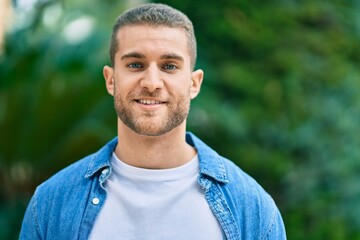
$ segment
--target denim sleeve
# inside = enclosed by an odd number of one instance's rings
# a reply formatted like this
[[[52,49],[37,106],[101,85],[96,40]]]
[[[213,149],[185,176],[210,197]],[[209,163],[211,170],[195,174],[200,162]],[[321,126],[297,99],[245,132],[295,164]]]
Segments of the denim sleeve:
[[[263,239],[270,240],[286,240],[286,233],[284,223],[282,219],[281,215],[278,209],[276,207],[276,211],[274,215],[272,223],[269,229],[268,230],[266,237]]]
[[[31,200],[26,210],[22,224],[21,230],[19,238],[21,240],[26,240],[30,239],[35,240],[41,239],[39,232],[39,228],[37,220],[36,207],[36,202],[35,195],[34,195]]]

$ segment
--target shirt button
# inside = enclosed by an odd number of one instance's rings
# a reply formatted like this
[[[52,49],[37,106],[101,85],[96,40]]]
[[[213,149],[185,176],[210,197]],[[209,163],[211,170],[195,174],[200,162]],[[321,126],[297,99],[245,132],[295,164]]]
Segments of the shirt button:
[[[109,169],[108,168],[104,168],[106,169],[102,170],[102,174],[105,175],[108,173]]]
[[[92,203],[95,205],[99,204],[100,200],[99,199],[95,197],[95,198],[92,199]]]

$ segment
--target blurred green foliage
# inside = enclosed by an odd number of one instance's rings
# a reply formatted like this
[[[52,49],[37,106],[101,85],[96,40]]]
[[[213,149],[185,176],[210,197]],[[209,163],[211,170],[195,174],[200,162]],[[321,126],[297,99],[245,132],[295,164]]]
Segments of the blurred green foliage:
[[[199,44],[199,66],[205,70],[205,82],[198,100],[194,102],[190,127],[222,154],[230,158],[261,183],[275,199],[283,215],[289,239],[360,239],[360,205],[360,188],[358,175],[360,168],[360,139],[358,135],[360,119],[360,97],[358,93],[360,86],[360,20],[359,15],[360,5],[359,1],[306,1],[282,0],[260,1],[170,1],[163,1],[186,12],[194,23]]]
[[[23,215],[29,199],[37,185],[60,169],[94,151],[116,135],[116,115],[114,114],[111,97],[107,94],[102,74],[102,67],[108,63],[108,44],[112,25],[117,15],[124,10],[124,4],[116,1],[98,1],[96,6],[90,4],[86,1],[39,1],[31,10],[25,9],[15,13],[17,23],[7,35],[5,48],[0,60],[0,130],[1,134],[0,145],[0,218],[1,227],[0,239],[17,239]]]
[[[254,1],[233,0],[207,1],[170,0],[162,1],[185,12],[194,23],[198,44],[198,67],[205,70],[205,79],[201,93],[193,103],[188,123],[189,128],[220,153],[229,158],[251,175],[273,196],[283,215],[289,239],[360,239],[360,189],[358,173],[360,169],[360,139],[357,135],[360,121],[360,67],[360,2],[353,0],[344,1],[280,0]],[[116,121],[111,98],[107,95],[102,77],[102,66],[108,63],[108,42],[114,18],[127,7],[124,1],[94,1],[90,6],[86,0],[67,1],[41,1],[23,23],[7,35],[5,50],[0,62],[0,193],[0,206],[1,239],[16,239],[26,204],[36,185],[63,167],[94,151],[116,134]],[[86,37],[68,34],[69,26],[79,19],[86,23],[79,32],[83,33],[92,26]]]

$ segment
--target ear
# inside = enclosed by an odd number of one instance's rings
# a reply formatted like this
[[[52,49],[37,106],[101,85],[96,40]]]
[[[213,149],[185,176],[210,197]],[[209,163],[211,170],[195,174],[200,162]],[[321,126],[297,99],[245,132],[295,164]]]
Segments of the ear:
[[[204,74],[203,70],[199,69],[197,70],[192,72],[191,77],[192,83],[190,89],[190,93],[191,99],[194,99],[198,94],[200,92],[201,86],[203,79]]]
[[[111,95],[112,95],[113,97],[115,88],[115,84],[114,75],[113,77],[114,70],[113,68],[108,66],[104,66],[103,71],[103,75],[105,80],[107,92]]]

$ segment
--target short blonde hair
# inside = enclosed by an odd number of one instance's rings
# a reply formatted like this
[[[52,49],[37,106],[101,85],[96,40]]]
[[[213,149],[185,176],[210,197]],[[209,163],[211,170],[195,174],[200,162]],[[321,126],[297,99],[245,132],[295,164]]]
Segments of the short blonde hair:
[[[194,68],[196,62],[197,52],[197,48],[195,35],[193,25],[189,19],[184,13],[169,6],[164,4],[148,3],[150,4],[144,4],[126,11],[118,17],[113,27],[110,46],[110,60],[113,67],[115,63],[115,55],[118,50],[119,43],[117,38],[117,34],[121,27],[132,25],[141,25],[160,26],[164,26],[174,28],[179,28],[184,30],[187,36],[188,42],[188,46],[190,57],[191,62],[191,67]]]

